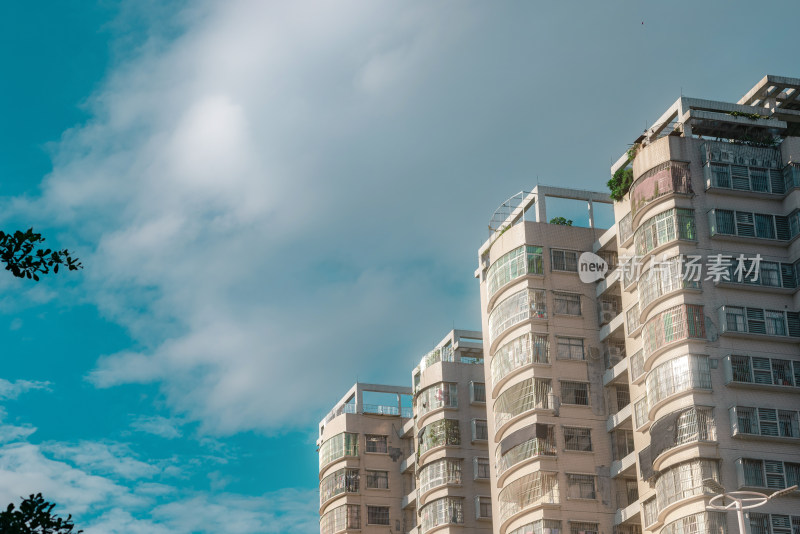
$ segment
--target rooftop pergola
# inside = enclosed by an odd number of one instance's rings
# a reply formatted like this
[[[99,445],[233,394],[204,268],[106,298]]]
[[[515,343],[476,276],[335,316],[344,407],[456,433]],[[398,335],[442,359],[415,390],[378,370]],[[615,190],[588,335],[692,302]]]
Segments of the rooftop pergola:
[[[778,138],[788,135],[800,135],[800,79],[768,75],[761,80],[742,98],[736,103],[692,98],[682,96],[657,119],[654,124],[635,139],[634,144],[646,145],[662,137],[670,135],[696,136],[710,138],[756,140]],[[612,174],[629,163],[626,152],[611,167]]]

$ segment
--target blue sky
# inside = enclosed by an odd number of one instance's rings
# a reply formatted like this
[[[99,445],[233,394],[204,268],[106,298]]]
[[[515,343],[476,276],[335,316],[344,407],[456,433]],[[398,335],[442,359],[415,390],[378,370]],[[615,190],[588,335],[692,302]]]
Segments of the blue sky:
[[[32,226],[82,258],[85,270],[47,278],[38,284],[0,277],[0,340],[4,354],[0,383],[0,504],[39,490],[75,516],[87,533],[316,532],[316,423],[355,380],[406,384],[419,357],[454,326],[478,329],[480,321],[474,266],[492,212],[505,198],[538,182],[602,190],[611,164],[635,137],[681,94],[735,101],[767,73],[798,77],[792,17],[793,2],[770,2],[753,15],[752,4],[729,2],[505,2],[198,2],[102,2],[9,3],[0,18],[3,124],[0,134],[0,190],[4,230]],[[548,208],[580,221],[583,209],[565,205]]]

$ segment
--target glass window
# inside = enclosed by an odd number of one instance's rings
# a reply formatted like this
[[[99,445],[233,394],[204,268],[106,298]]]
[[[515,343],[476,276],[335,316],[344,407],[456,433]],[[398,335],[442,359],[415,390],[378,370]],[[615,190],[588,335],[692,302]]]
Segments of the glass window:
[[[491,502],[490,497],[484,496],[477,496],[476,499],[476,518],[491,518],[492,516]]]
[[[390,525],[389,511],[389,507],[385,506],[373,506],[367,505],[367,524],[372,525]]]
[[[587,428],[564,427],[565,450],[570,451],[575,451],[592,452],[591,429]]]
[[[581,316],[581,299],[579,294],[564,293],[558,292],[554,292],[554,313],[559,314]]]
[[[472,419],[473,437],[473,441],[482,440],[488,440],[488,428],[486,420]]]
[[[497,385],[499,381],[514,371],[532,363],[539,363],[544,364],[549,363],[549,340],[547,334],[532,334],[528,333],[518,337],[501,346],[495,353],[490,365],[493,384]]]
[[[598,524],[596,523],[578,522],[570,521],[570,534],[598,534]]]
[[[372,471],[368,470],[366,473],[366,487],[372,489],[389,489],[388,478],[388,471]]]
[[[387,436],[381,435],[366,435],[366,452],[371,453],[387,453],[388,449]]]
[[[543,274],[542,255],[542,247],[534,246],[521,246],[505,254],[492,264],[487,273],[487,295],[490,297],[506,284],[526,274]]]
[[[561,384],[561,400],[563,404],[568,404],[588,406],[589,404],[589,384],[580,382],[562,381]]]
[[[486,396],[485,383],[481,382],[470,382],[471,392],[471,401],[477,403],[486,403]]]
[[[576,251],[563,250],[557,249],[551,249],[551,266],[552,270],[559,271],[577,272],[578,268],[577,266],[578,254]]]
[[[490,479],[490,471],[489,458],[483,457],[475,457],[475,479]]]
[[[557,359],[576,360],[585,360],[584,341],[582,338],[561,337],[557,337]]]

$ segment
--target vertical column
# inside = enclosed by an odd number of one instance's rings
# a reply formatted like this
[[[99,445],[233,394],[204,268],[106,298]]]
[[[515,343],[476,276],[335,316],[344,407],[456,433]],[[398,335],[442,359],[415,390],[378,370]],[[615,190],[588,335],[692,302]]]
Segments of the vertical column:
[[[535,206],[536,222],[547,222],[545,196],[542,194],[536,194]]]
[[[594,223],[593,208],[593,203],[591,199],[588,202],[588,207],[589,225],[590,229],[595,227]]]

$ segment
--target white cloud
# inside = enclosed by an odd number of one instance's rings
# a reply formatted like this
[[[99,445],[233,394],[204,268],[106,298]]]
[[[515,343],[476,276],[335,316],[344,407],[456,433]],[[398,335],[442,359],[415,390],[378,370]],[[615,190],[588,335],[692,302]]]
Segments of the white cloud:
[[[51,383],[44,381],[17,380],[13,382],[0,378],[0,400],[5,399],[16,399],[22,394],[34,390],[48,390]]]
[[[204,533],[260,534],[274,532],[302,532],[310,534],[318,530],[318,517],[313,506],[307,506],[316,500],[316,489],[302,491],[289,488],[273,494],[247,496],[231,493],[215,494],[185,490],[166,484],[144,480],[152,477],[152,472],[139,466],[137,460],[123,455],[132,453],[124,446],[112,447],[105,443],[82,442],[79,446],[61,443],[51,443],[44,447],[28,443],[0,446],[0,506],[10,503],[19,503],[19,497],[41,492],[48,501],[56,503],[55,513],[62,517],[72,514],[78,528],[83,528],[87,534],[158,534],[165,533],[185,534]],[[119,484],[115,478],[123,478],[130,486]],[[89,455],[99,456],[98,461],[88,460]]]
[[[183,436],[180,430],[181,422],[173,418],[167,418],[160,416],[152,416],[150,417],[142,416],[137,418],[131,423],[131,427],[135,430],[159,436],[168,439],[174,439]]]
[[[128,327],[141,348],[101,357],[89,379],[100,388],[130,383],[159,382],[171,410],[202,423],[200,431],[225,434],[248,429],[267,430],[310,423],[357,378],[405,377],[416,359],[456,321],[467,317],[477,324],[476,297],[453,287],[468,285],[477,242],[465,229],[474,195],[449,166],[446,154],[429,150],[436,138],[451,139],[447,122],[427,128],[428,140],[416,140],[406,117],[441,114],[434,94],[420,95],[426,83],[449,84],[440,69],[476,19],[476,13],[423,4],[355,2],[335,3],[273,3],[225,2],[192,9],[186,31],[169,44],[142,47],[142,54],[116,69],[90,102],[94,119],[66,133],[55,151],[54,172],[44,181],[42,199],[15,207],[59,221],[83,243],[69,248],[85,250],[96,243],[93,253],[81,253],[89,296],[106,315]],[[441,217],[444,205],[460,206],[457,216]]]

